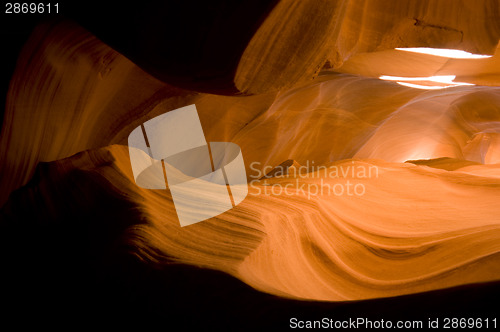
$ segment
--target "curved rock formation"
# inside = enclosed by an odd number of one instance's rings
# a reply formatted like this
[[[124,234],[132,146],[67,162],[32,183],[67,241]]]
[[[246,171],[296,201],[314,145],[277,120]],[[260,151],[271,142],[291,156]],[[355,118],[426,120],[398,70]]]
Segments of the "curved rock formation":
[[[156,269],[176,263],[211,269],[231,275],[258,290],[278,296],[304,300],[346,301],[382,298],[500,280],[500,122],[499,51],[490,59],[459,60],[387,50],[394,47],[422,46],[459,48],[477,53],[493,54],[500,35],[498,4],[485,0],[472,7],[466,1],[409,1],[379,2],[369,1],[333,1],[274,2],[273,6],[256,5],[250,31],[241,22],[235,23],[248,3],[236,8],[223,1],[217,3],[236,16],[222,19],[211,18],[190,29],[194,37],[185,52],[197,55],[178,60],[187,53],[166,56],[157,40],[166,33],[151,22],[146,31],[159,30],[143,41],[142,31],[128,41],[113,30],[101,31],[99,24],[80,21],[119,51],[114,50],[76,23],[64,20],[39,25],[21,52],[9,89],[0,143],[1,226],[15,237],[4,247],[20,253],[10,263],[19,267],[35,251],[41,269],[47,256],[49,268],[75,260],[89,268],[90,277],[99,279],[100,271],[113,268],[128,256]],[[128,133],[156,115],[195,103],[208,142],[234,142],[242,148],[249,188],[248,197],[235,208],[203,222],[180,228],[169,190],[147,190],[134,185],[127,145]],[[428,91],[415,89],[378,79],[380,75],[411,76],[456,75],[457,81],[478,84]],[[226,54],[208,47],[231,40],[232,33],[246,37]],[[217,32],[235,24],[235,31],[220,35],[202,30],[210,26]],[[272,171],[277,166],[286,168],[286,172]],[[170,48],[178,37],[169,36]],[[144,41],[144,50],[135,44]]]

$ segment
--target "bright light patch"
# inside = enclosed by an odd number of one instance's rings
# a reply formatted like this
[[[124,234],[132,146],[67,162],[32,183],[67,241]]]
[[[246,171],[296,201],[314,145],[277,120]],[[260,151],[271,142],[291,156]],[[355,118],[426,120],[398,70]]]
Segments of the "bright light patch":
[[[431,90],[440,89],[451,87],[467,85],[473,85],[475,84],[460,82],[454,82],[456,75],[429,76],[431,77],[404,77],[381,75],[383,76],[378,77],[383,80],[387,80],[394,81],[399,84],[404,86],[421,89],[427,89]],[[421,84],[411,83],[407,82],[417,82]]]
[[[428,89],[432,90],[467,85],[473,85],[475,84],[460,82],[454,82],[456,75],[447,75],[424,77],[403,77],[382,75],[378,78],[385,80],[395,81],[399,84],[409,87],[420,89]],[[493,57],[490,55],[473,54],[462,50],[450,49],[428,48],[422,47],[420,48],[396,48],[396,50],[418,53],[450,58],[465,59],[476,59]]]
[[[427,54],[444,57],[453,58],[465,59],[469,59],[488,58],[493,56],[491,55],[473,54],[462,50],[450,49],[428,48],[423,47],[419,48],[396,48],[396,50],[418,53]]]
[[[429,77],[404,77],[392,76],[382,75],[384,76],[380,76],[380,79],[386,80],[403,81],[430,81],[434,82],[443,83],[455,84],[454,80],[456,76],[454,75],[431,76]],[[466,84],[468,83],[463,83]]]
[[[441,89],[449,87],[450,86],[435,86],[421,85],[404,82],[399,82],[399,81],[395,83],[397,83],[401,85],[413,88],[430,90],[434,90]]]

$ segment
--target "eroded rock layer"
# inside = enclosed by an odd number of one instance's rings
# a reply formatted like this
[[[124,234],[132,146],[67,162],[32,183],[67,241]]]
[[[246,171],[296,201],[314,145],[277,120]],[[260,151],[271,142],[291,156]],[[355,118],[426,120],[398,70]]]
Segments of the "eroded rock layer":
[[[498,8],[492,0],[470,8],[466,1],[435,2],[403,1],[389,11],[381,2],[281,2],[275,5],[261,23],[239,59],[233,76],[225,78],[215,91],[230,83],[231,87],[217,95],[205,93],[210,80],[191,85],[189,74],[181,82],[162,72],[154,77],[71,21],[39,25],[24,48],[10,85],[0,144],[0,168],[2,223],[8,227],[28,221],[28,227],[42,227],[45,223],[74,235],[82,228],[86,232],[75,237],[87,244],[90,257],[106,257],[108,251],[122,251],[153,265],[179,262],[223,271],[264,292],[295,298],[336,301],[386,297],[500,279],[500,167],[500,94],[497,55],[486,61],[455,62],[428,56],[408,56],[402,59],[397,51],[375,52],[386,48],[412,46],[442,46],[493,54],[498,41]],[[222,215],[181,229],[169,190],[145,190],[134,184],[127,147],[127,135],[138,125],[158,115],[189,104],[196,104],[207,141],[234,142],[242,148],[250,193],[241,204]],[[418,68],[429,68],[428,76],[458,69],[457,75],[477,85],[430,91],[420,90],[377,79],[380,74],[416,73]],[[298,26],[309,26],[294,45],[296,29],[280,25],[282,15]],[[268,172],[287,160],[286,175]],[[459,20],[464,11],[471,15],[466,24]],[[141,66],[141,59],[129,56]],[[309,18],[319,18],[315,26]]]

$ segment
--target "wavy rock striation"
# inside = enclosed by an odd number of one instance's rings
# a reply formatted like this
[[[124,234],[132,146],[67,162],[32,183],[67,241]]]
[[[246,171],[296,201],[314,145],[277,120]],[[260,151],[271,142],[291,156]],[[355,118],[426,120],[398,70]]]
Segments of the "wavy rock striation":
[[[346,61],[344,73],[327,71],[312,79],[326,61],[327,50],[337,44],[342,54],[371,51],[376,40],[391,38],[387,27],[395,27],[390,16],[378,15],[373,1],[343,3],[319,16],[324,8],[309,1],[286,7],[287,2],[277,4],[257,31],[242,56],[233,82],[240,91],[257,94],[248,97],[215,95],[191,91],[191,84],[168,85],[153,77],[74,23],[58,22],[39,26],[23,50],[10,86],[0,143],[1,223],[7,229],[21,227],[56,230],[61,238],[69,238],[51,253],[71,248],[98,265],[112,262],[115,252],[136,257],[157,267],[174,262],[210,268],[227,273],[264,292],[292,298],[337,301],[386,297],[500,279],[500,168],[500,94],[494,66],[482,68],[481,80],[490,80],[491,86],[467,86],[434,91],[417,90],[369,77],[356,76],[356,68],[368,68],[361,57],[352,56],[351,68]],[[208,141],[231,141],[241,146],[249,182],[249,196],[234,209],[201,223],[180,229],[169,190],[144,190],[134,185],[126,141],[129,132],[152,117],[195,102]],[[438,14],[428,2],[407,2],[398,5],[394,12],[420,12],[412,26],[427,31],[430,47],[445,37],[448,45],[489,52],[498,40],[498,27],[492,24],[487,34],[477,25],[488,11],[496,15],[494,3],[485,1],[481,9],[469,9],[475,16],[459,33],[456,21],[459,7],[451,6],[450,29],[435,27]],[[302,38],[297,49],[308,49],[282,58],[296,31],[279,24],[279,14],[300,21],[304,12],[321,17],[318,28],[339,29],[339,38]],[[272,50],[265,49],[276,30],[285,36]],[[341,27],[324,17],[345,11]],[[285,177],[269,171],[276,166],[291,164]],[[366,13],[359,30],[350,29],[358,12]],[[344,32],[361,38],[345,37],[355,44],[340,47]],[[435,64],[435,59],[419,56],[422,66]],[[400,42],[396,46],[416,46]],[[398,70],[411,70],[401,64]]]

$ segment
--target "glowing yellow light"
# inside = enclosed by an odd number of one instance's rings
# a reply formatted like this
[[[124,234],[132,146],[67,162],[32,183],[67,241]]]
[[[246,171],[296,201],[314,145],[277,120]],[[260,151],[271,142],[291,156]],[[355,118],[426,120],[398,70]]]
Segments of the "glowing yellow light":
[[[387,80],[394,81],[399,84],[404,86],[421,89],[427,89],[431,90],[440,89],[458,86],[469,85],[473,85],[475,84],[460,82],[454,82],[456,75],[447,75],[424,77],[404,77],[383,75],[378,78],[383,80]],[[419,82],[423,83],[427,82],[431,83],[429,85],[425,85],[412,83],[407,82]],[[432,84],[434,83],[440,83],[440,85]]]
[[[399,82],[399,81],[395,83],[397,83],[401,85],[413,88],[421,89],[434,90],[446,88],[451,87],[449,86],[428,86],[415,84],[403,82]]]
[[[405,81],[429,81],[441,83],[455,84],[454,80],[456,76],[454,75],[443,75],[439,76],[421,77],[405,77],[393,76],[383,75],[379,78],[384,80]]]
[[[395,48],[398,50],[417,53],[428,54],[438,56],[452,58],[469,59],[488,58],[493,56],[489,55],[473,54],[462,50],[450,49],[428,48],[422,47],[417,48]]]

